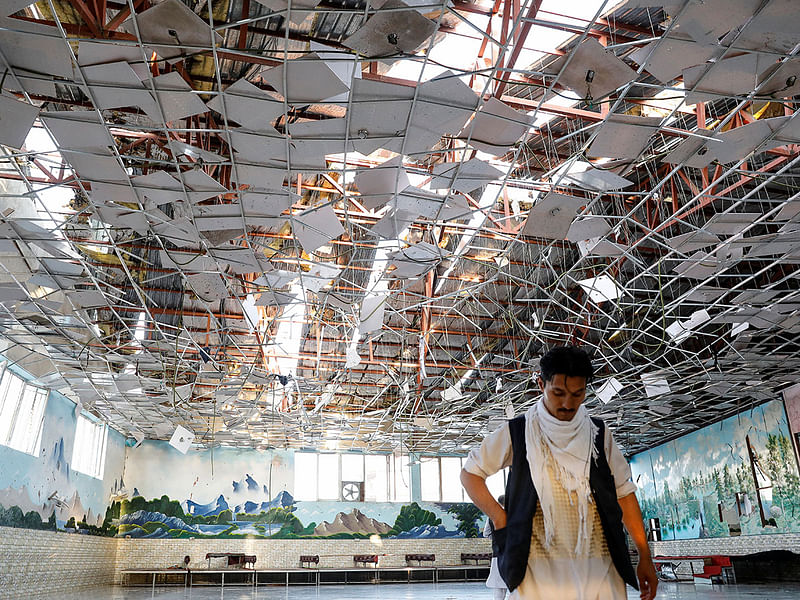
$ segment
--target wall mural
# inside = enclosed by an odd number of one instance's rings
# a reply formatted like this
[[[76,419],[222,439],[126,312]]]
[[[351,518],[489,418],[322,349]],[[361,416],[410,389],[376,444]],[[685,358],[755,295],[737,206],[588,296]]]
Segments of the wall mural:
[[[398,539],[424,539],[480,536],[484,516],[472,503],[446,503],[412,502],[408,503],[372,502],[296,501],[290,492],[294,481],[292,452],[279,450],[264,451],[223,447],[180,454],[165,442],[145,441],[140,447],[129,449],[125,471],[126,480],[133,486],[133,497],[112,503],[106,516],[120,537],[143,538],[308,538],[350,539],[376,536]]]
[[[662,540],[722,537],[800,531],[800,480],[783,403],[776,400],[686,435],[671,442],[634,456],[630,462],[646,524],[651,519],[658,519]]]
[[[122,472],[125,451],[123,436],[110,429],[107,443],[105,476],[103,481],[71,470],[70,463],[76,426],[75,404],[57,392],[51,391],[46,406],[42,434],[37,457],[0,445],[0,526],[88,533],[113,536],[116,532],[105,518],[110,497],[123,489]]]
[[[363,538],[375,535],[387,538],[414,539],[480,536],[485,516],[471,503],[297,501],[292,496],[294,456],[289,451],[218,448],[180,454],[165,442],[145,441],[139,448],[125,448],[122,436],[110,430],[105,476],[102,481],[70,470],[69,461],[75,428],[74,404],[54,391],[48,400],[39,456],[33,456],[0,446],[0,525],[137,538],[215,537],[220,538]],[[800,481],[783,404],[775,400],[633,457],[631,463],[645,520],[658,519],[662,539],[686,539],[800,531]]]

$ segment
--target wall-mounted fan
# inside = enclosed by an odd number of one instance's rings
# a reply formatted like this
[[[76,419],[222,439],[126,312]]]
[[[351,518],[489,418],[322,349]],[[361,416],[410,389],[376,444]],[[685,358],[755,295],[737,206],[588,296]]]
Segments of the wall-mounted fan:
[[[344,482],[343,480],[341,490],[341,496],[343,501],[364,502],[364,482]]]

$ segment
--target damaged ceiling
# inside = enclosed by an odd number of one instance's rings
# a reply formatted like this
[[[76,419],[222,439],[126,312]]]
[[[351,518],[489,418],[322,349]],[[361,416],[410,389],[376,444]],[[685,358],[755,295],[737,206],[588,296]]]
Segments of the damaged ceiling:
[[[538,397],[532,375],[545,348],[566,342],[589,346],[599,372],[590,406],[607,420],[627,453],[638,451],[771,399],[797,380],[800,324],[800,184],[797,180],[800,17],[790,0],[495,1],[137,0],[1,0],[0,5],[0,330],[4,356],[134,439],[167,439],[180,424],[202,445],[462,454],[500,420],[523,411]]]

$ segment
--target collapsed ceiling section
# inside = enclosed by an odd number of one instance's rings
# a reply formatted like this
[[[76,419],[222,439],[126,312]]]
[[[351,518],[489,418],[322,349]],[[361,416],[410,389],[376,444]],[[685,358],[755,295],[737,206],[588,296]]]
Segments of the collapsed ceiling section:
[[[178,0],[3,0],[0,4],[0,186],[0,329],[3,355],[134,439],[166,439],[182,425],[203,445],[462,453],[498,421],[524,410],[538,395],[533,373],[545,348],[570,341],[591,348],[598,371],[592,410],[607,419],[626,452],[641,450],[779,395],[798,372],[800,221],[798,92],[800,19],[790,0],[681,0],[469,2],[456,1]]]

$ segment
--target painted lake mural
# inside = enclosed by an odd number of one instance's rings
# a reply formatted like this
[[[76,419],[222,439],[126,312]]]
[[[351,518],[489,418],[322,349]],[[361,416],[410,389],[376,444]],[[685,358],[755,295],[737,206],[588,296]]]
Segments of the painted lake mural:
[[[131,496],[109,505],[105,520],[112,526],[108,533],[121,537],[142,538],[308,538],[355,539],[376,536],[393,539],[480,537],[485,516],[472,503],[297,501],[292,494],[294,475],[294,455],[292,451],[242,449],[223,447],[180,454],[165,442],[145,441],[139,448],[128,448],[124,477],[132,488]]]
[[[221,447],[189,451],[184,456],[166,442],[146,440],[140,445],[109,428],[104,472],[102,479],[89,476],[70,468],[79,410],[74,402],[56,391],[49,392],[44,411],[43,428],[37,447],[30,454],[0,445],[0,526],[93,535],[138,538],[245,538],[359,538],[375,536],[387,538],[430,538],[479,537],[485,517],[472,503],[296,501],[292,494],[294,482],[294,452],[285,450],[262,450]],[[12,366],[12,371],[27,381],[36,380],[29,374]]]
[[[637,493],[646,524],[653,529],[650,519],[658,519],[661,539],[668,540],[795,532],[800,532],[800,479],[783,403],[777,399],[634,456],[631,461],[633,478],[639,488]]]

